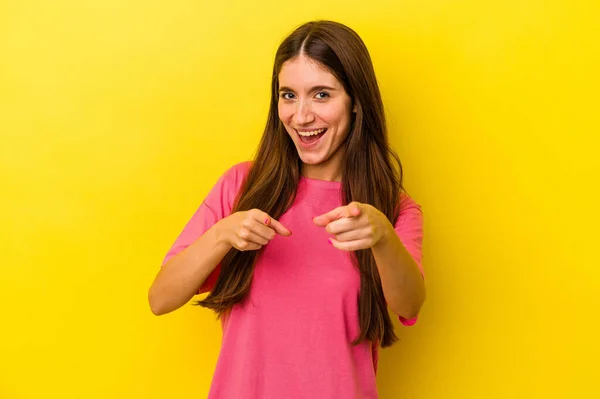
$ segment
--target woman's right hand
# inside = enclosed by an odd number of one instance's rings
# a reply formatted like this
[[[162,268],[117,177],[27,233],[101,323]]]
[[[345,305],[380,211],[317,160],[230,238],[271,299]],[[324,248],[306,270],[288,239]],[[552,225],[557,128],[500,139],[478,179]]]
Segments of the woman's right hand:
[[[291,235],[291,232],[278,221],[259,209],[254,209],[247,211],[242,211],[234,213],[220,221],[218,230],[219,240],[225,241],[231,246],[241,251],[259,250],[278,234],[286,237]]]

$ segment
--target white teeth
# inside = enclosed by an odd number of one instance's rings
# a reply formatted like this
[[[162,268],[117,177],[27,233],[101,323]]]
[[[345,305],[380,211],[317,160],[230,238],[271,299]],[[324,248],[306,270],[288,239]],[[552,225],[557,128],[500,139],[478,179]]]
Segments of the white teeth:
[[[302,132],[298,131],[298,132],[300,135],[305,137],[317,135],[323,133],[326,129],[324,128],[322,129],[320,129],[312,131],[306,132]]]

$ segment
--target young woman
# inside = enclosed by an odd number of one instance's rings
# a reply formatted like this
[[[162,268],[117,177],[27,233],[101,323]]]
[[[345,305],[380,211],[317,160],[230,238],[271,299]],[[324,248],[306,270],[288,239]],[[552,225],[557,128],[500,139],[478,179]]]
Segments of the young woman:
[[[407,326],[414,323],[426,296],[421,265],[422,209],[403,191],[401,163],[389,145],[382,101],[369,53],[360,37],[351,29],[336,22],[318,21],[302,25],[283,41],[277,52],[272,77],[272,95],[267,123],[255,160],[236,164],[223,174],[174,243],[149,291],[150,307],[155,314],[168,313],[186,304],[195,294],[209,292],[208,296],[197,304],[215,311],[220,317],[223,330],[222,346],[209,395],[211,399],[331,399],[377,398],[376,377],[378,347],[387,347],[396,341],[389,309]]]

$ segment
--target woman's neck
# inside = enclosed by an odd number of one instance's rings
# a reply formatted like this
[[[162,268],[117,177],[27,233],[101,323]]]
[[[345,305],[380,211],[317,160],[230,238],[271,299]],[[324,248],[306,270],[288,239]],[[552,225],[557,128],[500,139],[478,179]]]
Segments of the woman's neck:
[[[342,180],[342,175],[341,171],[342,169],[340,164],[334,165],[327,165],[327,161],[326,163],[316,165],[304,164],[303,162],[302,166],[301,173],[304,177],[317,180],[330,181],[336,181],[338,182]]]

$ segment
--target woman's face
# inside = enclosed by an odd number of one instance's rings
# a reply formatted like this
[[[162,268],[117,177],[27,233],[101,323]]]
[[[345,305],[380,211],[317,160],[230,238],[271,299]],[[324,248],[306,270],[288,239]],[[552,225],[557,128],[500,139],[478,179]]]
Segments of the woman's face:
[[[326,69],[308,57],[301,55],[284,63],[279,74],[279,92],[278,109],[279,117],[295,145],[303,164],[303,174],[309,177],[331,180],[339,180],[340,165],[344,155],[342,145],[350,130],[352,110],[352,101],[337,78]]]

